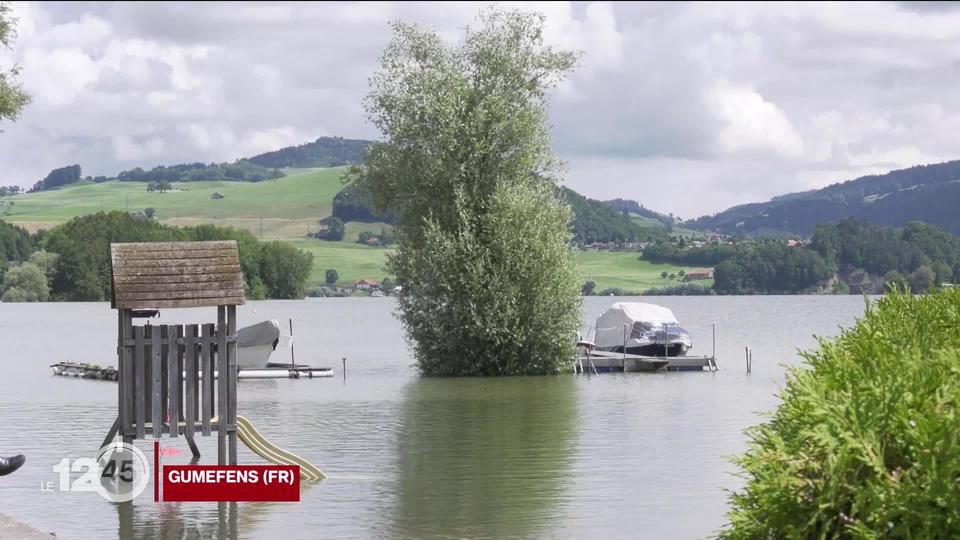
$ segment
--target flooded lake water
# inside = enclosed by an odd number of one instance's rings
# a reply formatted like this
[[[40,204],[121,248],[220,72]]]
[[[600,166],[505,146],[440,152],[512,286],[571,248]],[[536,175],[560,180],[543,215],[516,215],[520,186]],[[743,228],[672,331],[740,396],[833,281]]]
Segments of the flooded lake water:
[[[116,415],[116,383],[54,377],[47,366],[60,360],[115,364],[116,315],[107,304],[0,304],[0,455],[27,454],[27,464],[13,475],[0,478],[0,511],[64,539],[107,538],[693,538],[709,536],[724,525],[728,491],[740,485],[727,458],[745,449],[743,430],[776,406],[785,366],[798,363],[797,349],[814,347],[814,335],[833,335],[864,312],[863,297],[749,297],[661,297],[642,299],[670,307],[695,339],[692,354],[710,354],[710,323],[716,323],[719,372],[535,377],[492,379],[429,379],[417,377],[390,299],[358,298],[255,302],[237,308],[240,326],[271,318],[294,321],[296,362],[335,367],[334,379],[239,381],[239,409],[269,440],[316,463],[330,478],[303,490],[300,503],[153,503],[152,486],[132,504],[110,504],[94,493],[42,492],[41,485],[58,479],[52,468],[63,458],[92,457]],[[215,322],[216,309],[163,311],[161,322]],[[617,298],[587,298],[583,332]],[[216,437],[198,437],[204,463],[216,463]],[[165,463],[187,463],[189,452],[182,438],[163,442],[184,452]],[[753,373],[745,374],[743,346],[754,348]],[[240,463],[263,463],[240,444]],[[137,442],[150,455],[151,441]],[[340,358],[348,358],[345,380]]]

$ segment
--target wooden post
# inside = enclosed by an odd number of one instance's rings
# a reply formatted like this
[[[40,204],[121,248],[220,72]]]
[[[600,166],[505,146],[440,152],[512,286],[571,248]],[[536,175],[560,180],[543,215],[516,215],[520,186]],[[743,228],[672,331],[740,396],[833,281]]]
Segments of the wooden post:
[[[135,435],[136,438],[144,438],[145,434],[145,402],[146,402],[144,385],[145,373],[145,353],[144,326],[134,326],[134,333],[134,388],[133,397],[135,412],[135,420],[136,424]]]
[[[124,396],[124,351],[126,348],[124,341],[124,316],[125,310],[117,310],[118,330],[117,337],[117,355],[118,377],[117,376],[118,410],[117,422],[119,432],[123,434],[125,425]]]
[[[236,306],[230,304],[227,308],[227,331],[231,339],[227,346],[229,385],[227,413],[229,422],[228,443],[228,449],[229,465],[237,465],[237,406],[238,402],[237,389],[237,348],[236,337],[237,329]]]
[[[125,343],[133,338],[133,330],[129,310],[120,310],[122,322],[122,344],[120,370],[118,378],[122,396],[120,433],[125,439],[134,435],[134,404],[133,399],[135,372],[132,348]]]

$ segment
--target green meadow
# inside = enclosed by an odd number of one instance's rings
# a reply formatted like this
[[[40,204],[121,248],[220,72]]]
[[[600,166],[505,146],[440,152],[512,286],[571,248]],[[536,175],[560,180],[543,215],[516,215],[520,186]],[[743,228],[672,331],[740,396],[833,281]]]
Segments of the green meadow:
[[[331,215],[333,197],[342,187],[341,177],[344,168],[287,170],[284,178],[255,183],[243,182],[200,182],[174,183],[172,192],[146,192],[146,184],[139,182],[111,182],[75,185],[55,190],[3,198],[7,205],[0,206],[0,219],[21,225],[31,231],[51,228],[74,217],[101,211],[118,210],[136,212],[151,207],[155,209],[155,218],[164,223],[176,225],[195,225],[209,223],[246,229],[265,240],[283,240],[314,254],[314,267],[310,278],[311,286],[324,283],[326,269],[338,270],[340,285],[347,285],[361,278],[382,279],[385,275],[383,268],[387,249],[357,244],[358,235],[364,231],[379,233],[385,224],[348,222],[344,241],[331,242],[308,238],[307,234],[319,230],[318,220]],[[613,285],[636,291],[677,284],[681,281],[661,278],[660,272],[677,273],[682,267],[641,261],[635,252],[591,252],[583,251],[577,258],[583,280],[594,280],[599,290]],[[223,200],[210,198],[215,191],[224,194]]]
[[[643,291],[648,289],[683,284],[681,279],[662,278],[661,274],[665,271],[669,274],[676,274],[681,270],[687,271],[691,268],[668,264],[654,263],[639,259],[639,254],[635,252],[581,251],[576,255],[578,265],[583,281],[593,280],[596,284],[597,292],[607,287],[616,286],[635,291]],[[705,285],[712,285],[711,280],[696,282]]]
[[[140,211],[153,206],[158,220],[174,223],[198,220],[206,223],[233,224],[254,230],[259,228],[259,219],[278,228],[286,222],[303,225],[303,236],[306,232],[305,220],[315,222],[331,213],[333,196],[342,188],[340,178],[343,168],[288,170],[285,178],[260,182],[199,182],[173,183],[173,191],[163,193],[146,191],[146,184],[141,182],[111,182],[76,185],[55,190],[4,198],[9,203],[0,212],[0,218],[33,230],[63,222],[77,216],[108,210]],[[211,199],[214,192],[223,193],[224,199]],[[287,231],[282,230],[273,235],[277,237],[285,236]]]

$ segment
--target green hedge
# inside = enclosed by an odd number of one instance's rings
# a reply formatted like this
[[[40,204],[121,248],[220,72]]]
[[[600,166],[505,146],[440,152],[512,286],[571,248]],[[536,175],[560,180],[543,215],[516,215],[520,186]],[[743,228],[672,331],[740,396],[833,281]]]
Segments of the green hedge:
[[[863,319],[836,339],[821,340],[820,349],[803,354],[806,366],[790,370],[781,403],[769,421],[750,430],[749,450],[736,460],[747,483],[742,491],[733,494],[728,526],[719,536],[728,538],[960,538],[960,289],[919,296],[893,292],[869,307]]]

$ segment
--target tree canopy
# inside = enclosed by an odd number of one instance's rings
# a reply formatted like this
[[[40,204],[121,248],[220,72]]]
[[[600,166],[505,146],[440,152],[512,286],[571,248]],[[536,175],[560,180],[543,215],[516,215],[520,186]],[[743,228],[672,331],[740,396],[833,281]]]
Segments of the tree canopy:
[[[18,119],[22,110],[29,103],[31,98],[18,82],[19,68],[15,66],[6,69],[0,65],[0,120],[14,121]],[[0,2],[0,49],[8,49],[12,47],[13,40],[16,36],[16,19],[10,16],[10,5],[5,2]]]
[[[175,227],[161,224],[155,220],[138,219],[124,212],[115,211],[106,213],[102,212],[72,219],[48,232],[42,242],[48,252],[59,254],[51,279],[51,292],[54,299],[73,301],[100,301],[109,299],[111,292],[109,243],[119,242],[237,240],[247,296],[253,299],[268,298],[302,298],[312,261],[312,255],[287,245],[279,246],[261,244],[253,234],[248,231],[210,225],[190,227]]]
[[[438,34],[403,22],[393,23],[394,34],[372,79],[366,105],[369,120],[382,132],[383,142],[370,145],[364,166],[350,169],[348,184],[369,194],[375,212],[395,214],[398,250],[388,256],[387,268],[402,287],[398,297],[398,312],[412,343],[419,370],[427,375],[491,375],[555,373],[570,356],[580,320],[580,284],[575,272],[573,252],[569,249],[571,212],[556,191],[558,164],[551,151],[546,112],[546,91],[577,63],[575,54],[543,45],[543,16],[488,9],[482,14],[478,31],[469,29],[461,46],[449,47]]]

